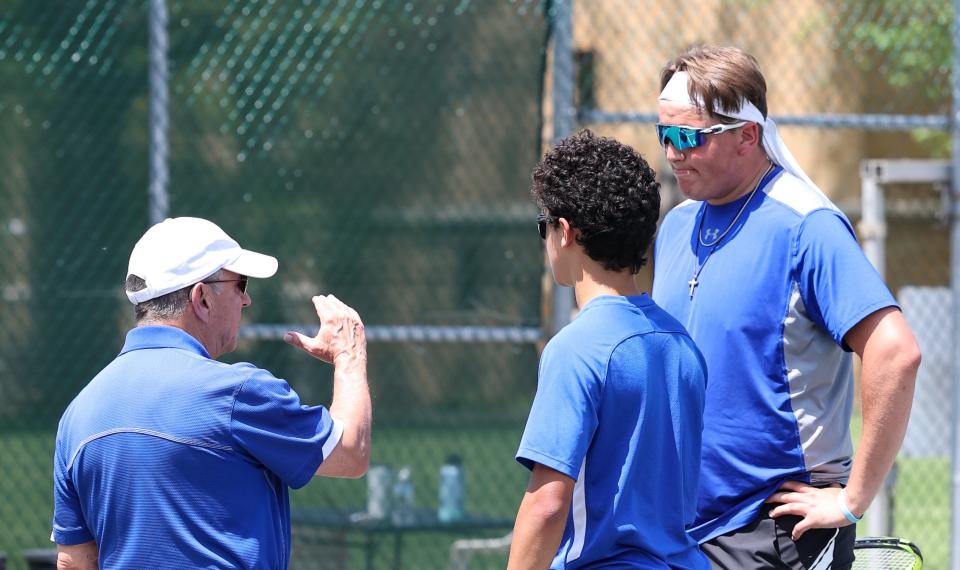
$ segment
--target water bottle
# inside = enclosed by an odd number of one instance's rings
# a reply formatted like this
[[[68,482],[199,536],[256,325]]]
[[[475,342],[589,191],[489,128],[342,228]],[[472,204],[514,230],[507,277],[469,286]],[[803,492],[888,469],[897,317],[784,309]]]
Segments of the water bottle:
[[[383,465],[371,465],[367,474],[367,514],[370,518],[379,519],[384,519],[390,514],[391,506],[391,499],[393,479],[393,473],[389,466]]]
[[[464,516],[465,483],[461,459],[455,455],[451,455],[440,468],[439,483],[439,504],[437,514],[439,522],[448,523],[461,520]]]
[[[396,525],[400,526],[413,524],[415,517],[415,499],[413,483],[411,477],[412,473],[410,467],[404,466],[398,471],[393,488],[392,521]]]

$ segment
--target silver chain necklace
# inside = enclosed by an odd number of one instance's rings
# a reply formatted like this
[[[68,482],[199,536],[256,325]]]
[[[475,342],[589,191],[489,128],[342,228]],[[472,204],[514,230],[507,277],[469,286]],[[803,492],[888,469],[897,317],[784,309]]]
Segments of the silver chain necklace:
[[[732,220],[721,234],[716,239],[709,243],[704,242],[702,236],[702,230],[708,204],[704,204],[697,230],[698,245],[695,252],[698,260],[693,273],[691,280],[686,283],[690,286],[689,293],[690,299],[692,300],[697,286],[700,284],[698,277],[707,262],[715,250],[715,246],[729,233],[743,213],[755,194],[762,185],[764,180],[774,168],[774,164],[771,163],[761,176],[751,192]],[[699,246],[711,248],[706,255],[703,262],[699,262]]]

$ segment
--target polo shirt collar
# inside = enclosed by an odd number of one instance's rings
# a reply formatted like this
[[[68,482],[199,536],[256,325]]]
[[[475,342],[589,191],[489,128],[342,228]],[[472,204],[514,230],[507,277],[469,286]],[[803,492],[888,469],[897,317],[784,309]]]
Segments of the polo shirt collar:
[[[170,326],[149,325],[136,327],[127,332],[125,343],[119,355],[136,350],[159,348],[175,348],[190,351],[207,358],[211,358],[204,346],[196,339],[181,329]]]

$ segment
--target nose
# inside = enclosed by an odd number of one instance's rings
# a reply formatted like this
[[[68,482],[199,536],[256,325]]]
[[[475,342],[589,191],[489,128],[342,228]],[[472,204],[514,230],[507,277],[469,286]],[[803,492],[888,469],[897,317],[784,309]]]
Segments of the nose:
[[[678,162],[683,160],[684,156],[682,152],[678,151],[672,143],[668,141],[664,147],[665,156],[668,161],[673,162]]]
[[[249,306],[252,305],[252,298],[249,292],[245,291],[243,294],[242,305],[244,308]]]

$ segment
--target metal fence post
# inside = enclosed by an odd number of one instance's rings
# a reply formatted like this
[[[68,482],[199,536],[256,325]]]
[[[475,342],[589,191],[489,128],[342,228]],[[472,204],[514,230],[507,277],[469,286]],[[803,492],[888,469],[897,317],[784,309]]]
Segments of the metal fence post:
[[[885,245],[886,232],[884,194],[878,179],[882,176],[883,166],[877,161],[863,161],[861,169],[861,202],[862,212],[859,230],[865,255],[875,268],[881,277],[885,277]],[[884,536],[889,534],[892,529],[892,511],[890,507],[891,477],[888,476],[879,490],[870,507],[870,516],[867,522],[869,536]]]
[[[168,162],[168,129],[169,125],[168,112],[168,29],[168,16],[165,0],[151,0],[149,6],[149,165],[148,213],[151,225],[163,220],[168,216],[169,208],[168,183],[169,179]]]
[[[574,95],[573,43],[572,0],[554,0],[553,7],[553,127],[551,142],[553,146],[573,131],[576,114]],[[574,305],[573,289],[555,285],[553,289],[553,322],[551,334],[555,334],[570,321]]]
[[[951,282],[953,302],[953,400],[951,458],[951,510],[950,569],[960,570],[960,198],[960,131],[960,0],[954,0],[954,18],[952,27],[953,55],[951,84],[952,98],[952,112],[951,129],[952,137],[951,202]]]
[[[886,230],[884,196],[883,192],[877,179],[880,167],[875,161],[863,161],[861,168],[861,219],[858,229],[862,242],[864,253],[880,275],[885,278],[885,246]]]
[[[884,186],[888,184],[918,183],[935,185],[947,183],[953,178],[949,161],[905,159],[880,159],[876,160],[866,160],[861,163],[861,192],[862,218],[858,229],[863,241],[863,250],[880,275],[885,278],[885,241],[887,231]],[[894,487],[899,466],[895,463],[870,507],[867,531],[870,536],[885,536],[894,532]],[[912,438],[908,431],[904,445],[904,451]],[[907,453],[913,454],[917,453],[914,443]],[[905,313],[913,308],[904,305]],[[918,392],[927,388],[919,386]],[[919,412],[916,406],[913,413]]]

